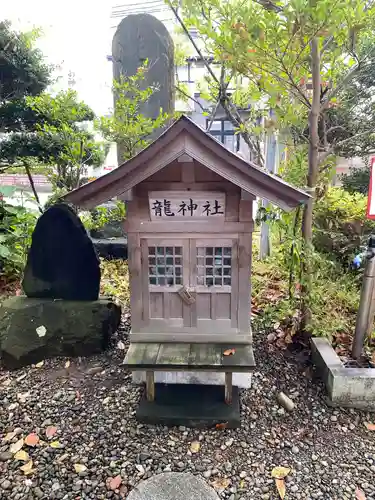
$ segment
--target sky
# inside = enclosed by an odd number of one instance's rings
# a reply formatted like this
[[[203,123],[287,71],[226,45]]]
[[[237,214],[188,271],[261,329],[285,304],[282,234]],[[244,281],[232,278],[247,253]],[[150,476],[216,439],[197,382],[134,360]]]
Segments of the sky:
[[[92,107],[97,114],[106,114],[112,105],[111,83],[112,75],[112,63],[105,58],[111,53],[111,42],[115,30],[110,28],[115,23],[110,19],[112,3],[110,0],[65,0],[61,1],[51,0],[12,0],[8,2],[2,2],[1,11],[1,18],[10,20],[16,29],[27,30],[33,27],[42,28],[43,35],[38,41],[38,45],[45,55],[48,62],[59,67],[55,74],[61,77],[54,89],[68,88],[68,71],[75,73],[76,82],[74,87],[85,102]]]

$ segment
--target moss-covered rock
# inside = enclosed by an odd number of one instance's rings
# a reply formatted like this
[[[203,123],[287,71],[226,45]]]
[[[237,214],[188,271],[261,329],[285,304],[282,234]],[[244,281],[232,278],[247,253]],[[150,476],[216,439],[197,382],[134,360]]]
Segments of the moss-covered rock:
[[[13,297],[1,303],[0,312],[0,355],[3,366],[10,369],[16,368],[48,358],[60,356],[86,356],[101,352],[107,348],[110,336],[118,327],[121,315],[121,309],[111,301],[106,299],[91,302],[79,301],[70,301],[21,297]]]

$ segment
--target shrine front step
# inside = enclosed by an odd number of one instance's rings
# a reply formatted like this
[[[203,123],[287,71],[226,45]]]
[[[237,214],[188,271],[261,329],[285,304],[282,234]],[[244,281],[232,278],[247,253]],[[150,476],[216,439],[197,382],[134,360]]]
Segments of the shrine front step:
[[[147,424],[169,426],[183,426],[191,428],[205,428],[214,427],[218,424],[222,424],[226,428],[240,428],[240,414],[239,391],[238,387],[233,387],[232,398],[232,404],[228,405],[224,400],[224,387],[212,385],[178,384],[169,385],[155,384],[155,401],[148,401],[145,392],[141,400],[136,413],[137,420]]]

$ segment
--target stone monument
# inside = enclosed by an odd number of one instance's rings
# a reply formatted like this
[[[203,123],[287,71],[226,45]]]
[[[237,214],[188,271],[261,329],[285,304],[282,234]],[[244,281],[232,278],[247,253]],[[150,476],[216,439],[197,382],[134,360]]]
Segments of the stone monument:
[[[117,329],[121,316],[121,309],[109,299],[99,299],[100,279],[100,264],[93,245],[81,221],[74,211],[67,204],[58,204],[49,208],[39,219],[35,228],[24,274],[23,285],[27,297],[17,296],[5,300],[0,309],[0,354],[2,365],[11,369],[38,362],[46,358],[58,356],[86,356],[100,352],[108,346],[111,333]]]
[[[129,76],[136,74],[138,68],[147,60],[149,68],[144,82],[144,88],[155,85],[159,90],[153,94],[142,110],[143,115],[155,119],[159,114],[161,109],[166,113],[174,113],[174,46],[172,38],[163,23],[149,14],[128,15],[120,23],[113,38],[112,47],[113,71],[114,79],[118,80],[122,75]],[[118,160],[119,164],[123,163],[123,154],[118,147]],[[154,133],[153,140],[158,136]]]
[[[56,204],[48,209],[39,219],[32,236],[32,244],[29,252],[22,285],[27,297],[47,298],[71,300],[97,300],[99,295],[100,281],[100,264],[92,242],[79,218],[67,204]]]

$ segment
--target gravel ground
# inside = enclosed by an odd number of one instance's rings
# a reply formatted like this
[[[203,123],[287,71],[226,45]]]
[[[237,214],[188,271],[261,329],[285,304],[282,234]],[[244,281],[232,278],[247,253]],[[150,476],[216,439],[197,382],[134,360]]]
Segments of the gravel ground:
[[[0,370],[0,499],[113,499],[126,498],[128,492],[141,480],[163,471],[193,472],[202,476],[217,489],[221,498],[236,500],[279,498],[270,472],[274,466],[288,466],[292,469],[286,479],[287,499],[356,499],[356,487],[361,488],[368,499],[375,499],[375,435],[366,429],[364,422],[374,422],[375,415],[357,411],[331,409],[325,403],[321,385],[311,378],[309,368],[278,351],[268,352],[268,347],[259,336],[254,347],[259,370],[254,376],[252,389],[242,392],[242,428],[237,430],[220,429],[198,430],[179,428],[168,429],[141,425],[135,419],[135,411],[142,389],[131,386],[131,378],[121,365],[125,351],[114,347],[106,353],[95,358],[72,360],[67,368],[65,359],[45,361],[41,368],[33,367],[9,373]],[[33,447],[23,445],[33,462],[31,474],[24,474],[20,467],[29,463],[14,459],[8,448],[30,433],[36,433],[42,442]],[[277,404],[276,395],[281,389],[294,400],[296,407],[290,414]],[[130,325],[125,324],[114,341],[122,340],[126,345],[126,332]],[[11,431],[16,434],[8,442],[4,443],[4,436]],[[45,436],[48,426],[50,437]]]

